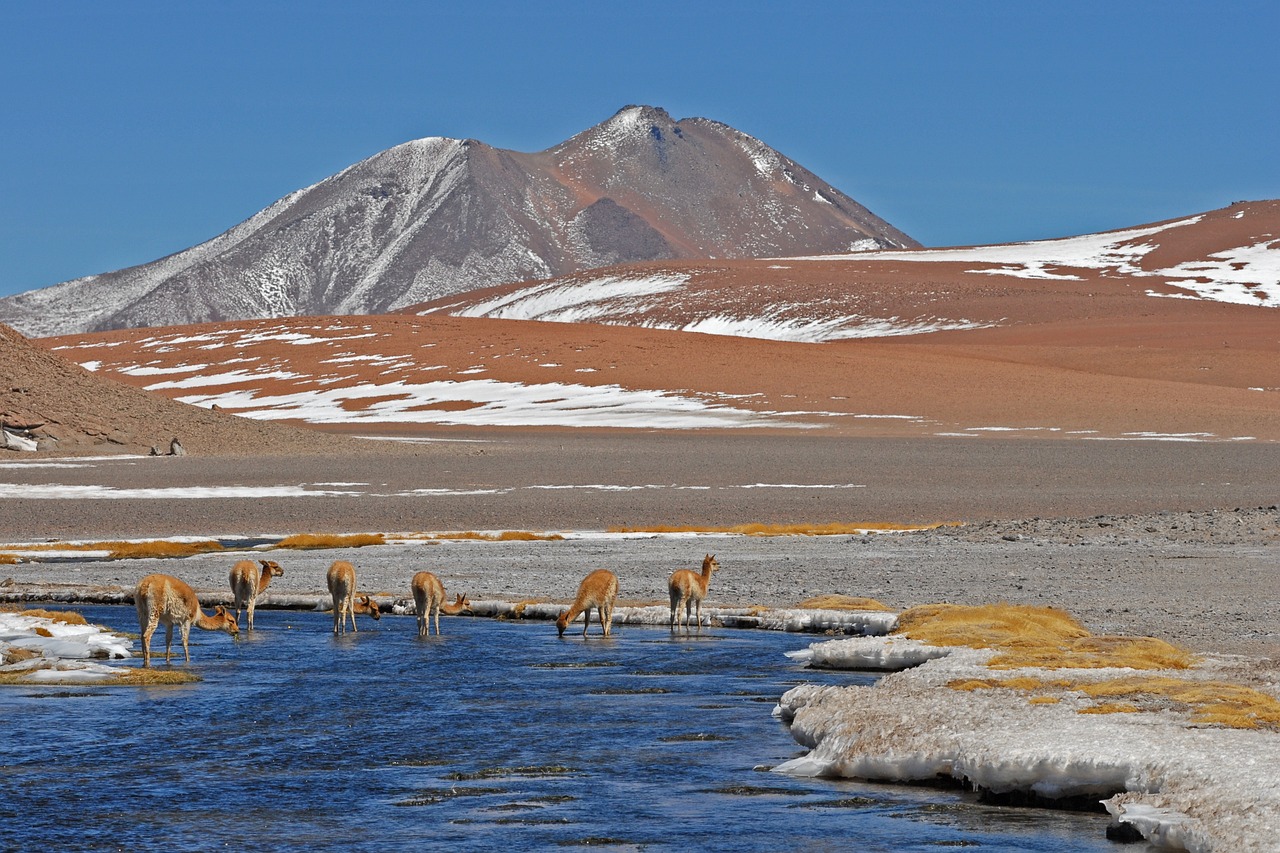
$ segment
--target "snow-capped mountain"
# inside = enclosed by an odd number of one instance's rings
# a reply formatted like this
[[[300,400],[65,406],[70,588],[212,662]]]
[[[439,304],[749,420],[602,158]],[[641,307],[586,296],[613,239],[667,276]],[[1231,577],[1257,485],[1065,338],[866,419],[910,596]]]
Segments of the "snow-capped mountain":
[[[0,299],[0,320],[33,336],[209,321],[325,314],[377,313],[491,285],[562,275],[610,264],[674,258],[739,258],[915,247],[919,244],[819,178],[765,144],[722,123],[700,118],[675,120],[660,108],[634,106],[544,152],[524,153],[495,148],[475,140],[428,138],[408,142],[368,158],[313,186],[294,192],[211,241],[153,262]]]

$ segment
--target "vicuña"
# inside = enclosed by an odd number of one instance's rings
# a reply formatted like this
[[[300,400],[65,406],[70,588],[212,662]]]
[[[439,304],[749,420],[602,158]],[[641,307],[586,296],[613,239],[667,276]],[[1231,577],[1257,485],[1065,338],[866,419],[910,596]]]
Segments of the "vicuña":
[[[216,606],[212,616],[205,614],[202,610],[195,592],[188,584],[173,576],[162,574],[152,574],[142,578],[137,587],[134,595],[141,635],[144,668],[151,665],[150,643],[157,626],[162,623],[166,626],[165,645],[166,662],[171,660],[171,645],[174,625],[179,627],[186,662],[190,662],[188,639],[191,626],[210,631],[223,631],[238,637],[239,630],[236,618],[222,606]]]
[[[670,610],[670,626],[673,631],[677,625],[678,611],[682,606],[684,610],[684,628],[688,628],[691,611],[696,608],[696,625],[701,628],[701,604],[707,593],[712,573],[720,568],[715,556],[708,553],[704,558],[700,573],[687,569],[682,569],[673,573],[669,580]]]
[[[275,561],[257,560],[261,565],[260,572],[253,560],[240,560],[230,570],[229,579],[233,595],[233,603],[236,619],[240,617],[241,611],[247,604],[247,630],[254,630],[254,612],[257,599],[268,587],[273,577],[283,576],[283,570]]]
[[[415,604],[419,636],[427,636],[430,632],[430,619],[434,616],[435,634],[440,635],[439,617],[442,610],[447,616],[473,612],[468,597],[464,594],[457,594],[452,604],[445,603],[445,589],[438,577],[429,571],[420,571],[413,576],[411,583],[411,591]]]
[[[600,568],[588,574],[580,584],[575,600],[570,608],[560,613],[556,621],[558,632],[562,637],[568,625],[581,613],[584,614],[584,623],[583,636],[585,637],[591,621],[591,609],[596,609],[605,637],[610,636],[614,607],[618,592],[618,580],[613,572]]]
[[[356,597],[356,568],[349,562],[338,560],[333,563],[327,573],[327,585],[333,601],[333,634],[345,633],[347,616],[349,616],[353,632],[358,632],[355,614],[369,614],[375,621],[380,619],[380,608],[376,601],[367,595]]]

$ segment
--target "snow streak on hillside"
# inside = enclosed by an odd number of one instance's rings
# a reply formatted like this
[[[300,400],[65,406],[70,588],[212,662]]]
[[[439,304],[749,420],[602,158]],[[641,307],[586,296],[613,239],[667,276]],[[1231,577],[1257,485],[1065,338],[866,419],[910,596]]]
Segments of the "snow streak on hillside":
[[[1162,284],[1188,292],[1184,297],[1267,307],[1280,307],[1280,236],[1208,253],[1204,258],[1182,261],[1171,266],[1150,268],[1144,264],[1161,243],[1156,237],[1200,223],[1205,217],[1196,216],[1172,222],[1140,228],[1052,240],[962,248],[913,250],[907,252],[883,251],[813,258],[809,260],[837,259],[888,260],[924,263],[948,262],[981,263],[994,265],[965,272],[1031,279],[1081,280],[1080,271],[1097,271],[1104,277],[1134,277],[1160,279]],[[1179,295],[1152,291],[1151,296],[1175,296]]]
[[[849,313],[840,299],[827,296],[815,298],[797,294],[790,297],[767,284],[736,286],[733,300],[726,300],[723,293],[709,293],[690,274],[679,272],[645,274],[640,272],[602,275],[581,274],[509,290],[491,298],[433,306],[429,312],[462,317],[617,325],[783,341],[814,343],[845,339],[912,335],[938,331],[980,328],[989,324],[932,317],[867,316]]]

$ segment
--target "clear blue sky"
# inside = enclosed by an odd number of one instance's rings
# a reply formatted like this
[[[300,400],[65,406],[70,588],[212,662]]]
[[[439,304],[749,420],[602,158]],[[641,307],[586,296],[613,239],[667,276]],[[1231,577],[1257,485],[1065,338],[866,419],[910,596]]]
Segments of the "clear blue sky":
[[[751,134],[796,160],[927,245],[971,244],[1062,236],[1170,218],[1249,199],[1280,197],[1280,3],[1262,2],[712,2],[315,2],[57,2],[10,0],[0,4],[0,157],[0,296],[151,260],[213,237],[281,197],[394,144],[424,136],[470,137],[516,151],[542,150],[636,102],[664,107],[676,118],[705,115]]]

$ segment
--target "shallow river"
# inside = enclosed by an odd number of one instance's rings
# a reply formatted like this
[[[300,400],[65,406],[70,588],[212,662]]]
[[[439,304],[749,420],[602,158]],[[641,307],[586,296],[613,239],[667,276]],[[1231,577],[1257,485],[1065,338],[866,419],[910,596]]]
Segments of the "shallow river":
[[[621,627],[611,641],[570,631],[561,641],[551,624],[444,617],[442,638],[418,639],[412,616],[362,620],[359,633],[334,638],[327,614],[258,610],[255,634],[240,639],[192,630],[193,667],[205,680],[189,686],[145,688],[29,687],[0,689],[0,850],[140,849],[534,849],[588,845],[621,850],[680,846],[706,850],[805,849],[932,851],[951,848],[1042,851],[1115,850],[1103,837],[1106,816],[984,806],[959,792],[791,778],[765,770],[800,751],[770,712],[782,691],[799,682],[856,683],[862,676],[804,671],[782,655],[814,641],[812,636],[716,629],[675,639],[664,629]],[[137,632],[132,608],[83,608],[89,621]],[[163,651],[162,629],[152,647]]]

